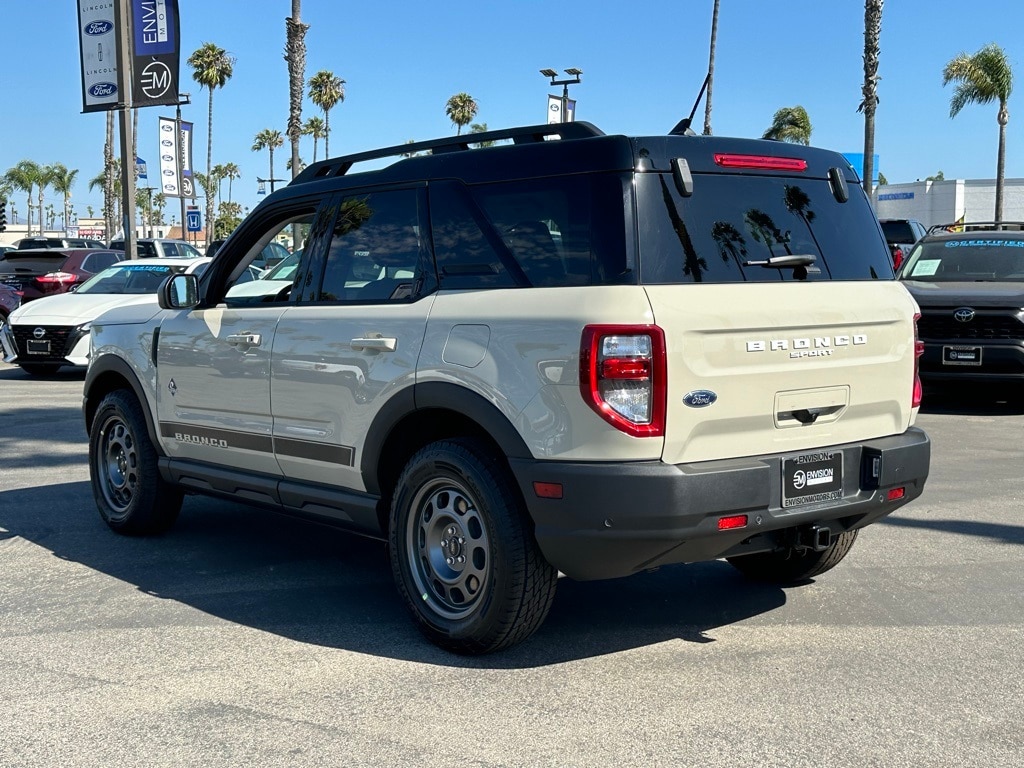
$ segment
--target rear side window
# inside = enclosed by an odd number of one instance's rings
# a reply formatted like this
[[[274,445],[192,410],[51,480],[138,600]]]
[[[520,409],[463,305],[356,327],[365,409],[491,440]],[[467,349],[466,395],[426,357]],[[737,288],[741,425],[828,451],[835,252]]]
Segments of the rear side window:
[[[894,275],[887,246],[879,234],[875,218],[864,195],[853,193],[845,203],[837,202],[827,180],[773,176],[713,174],[695,174],[692,197],[681,197],[671,176],[660,174],[637,174],[637,183],[641,281],[647,284],[757,282],[774,282],[798,279],[817,280],[892,279]],[[777,268],[757,265],[774,257],[811,256],[815,259],[804,278],[802,270],[791,267]]]
[[[442,288],[493,288],[519,286],[550,287],[613,284],[636,281],[626,246],[623,176],[605,174],[535,179],[464,187],[458,184],[431,185],[431,214],[435,254]]]

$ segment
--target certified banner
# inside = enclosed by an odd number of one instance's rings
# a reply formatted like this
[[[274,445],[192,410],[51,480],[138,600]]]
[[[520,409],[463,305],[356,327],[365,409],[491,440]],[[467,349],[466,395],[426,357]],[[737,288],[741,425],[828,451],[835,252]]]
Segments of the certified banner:
[[[121,97],[118,87],[118,72],[116,54],[115,0],[78,0],[78,16],[82,78],[83,112],[105,111],[116,108]]]
[[[180,45],[178,6],[177,0],[131,0],[132,24],[132,84],[133,106],[176,105],[179,101],[178,89],[179,77]]]

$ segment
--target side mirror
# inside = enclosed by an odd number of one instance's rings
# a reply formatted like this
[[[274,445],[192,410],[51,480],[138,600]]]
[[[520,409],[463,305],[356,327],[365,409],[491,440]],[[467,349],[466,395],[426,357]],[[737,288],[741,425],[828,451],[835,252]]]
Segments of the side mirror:
[[[164,281],[158,290],[158,296],[159,306],[163,309],[190,309],[198,305],[199,297],[198,278],[193,274],[176,274]]]

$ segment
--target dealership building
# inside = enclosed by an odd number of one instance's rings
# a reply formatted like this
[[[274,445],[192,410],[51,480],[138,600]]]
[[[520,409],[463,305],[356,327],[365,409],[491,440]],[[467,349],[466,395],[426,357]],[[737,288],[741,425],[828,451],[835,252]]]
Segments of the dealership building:
[[[995,179],[971,180],[956,179],[937,181],[919,181],[910,183],[881,185],[876,188],[872,200],[879,219],[896,218],[918,219],[925,227],[956,222],[962,218],[966,222],[993,221],[995,208]],[[1004,179],[1003,212],[1002,220],[1006,222],[1024,222],[1024,178]]]

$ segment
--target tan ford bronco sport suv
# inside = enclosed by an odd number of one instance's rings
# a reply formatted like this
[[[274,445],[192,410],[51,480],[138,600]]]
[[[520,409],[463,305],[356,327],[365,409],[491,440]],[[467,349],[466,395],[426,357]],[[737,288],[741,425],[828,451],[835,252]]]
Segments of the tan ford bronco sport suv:
[[[318,162],[261,204],[229,239],[202,277],[176,275],[160,288],[160,305],[114,310],[93,323],[84,401],[93,492],[102,517],[118,533],[164,532],[175,521],[185,493],[211,494],[268,507],[387,540],[397,589],[420,628],[438,645],[459,653],[485,653],[523,641],[539,627],[551,607],[559,574],[578,580],[617,578],[667,564],[724,559],[752,578],[794,584],[829,570],[848,553],[859,531],[921,494],[929,469],[929,440],[914,424],[919,404],[915,302],[894,277],[886,242],[850,165],[836,153],[779,143],[678,134],[644,137],[605,135],[587,122],[520,128],[401,146]],[[268,280],[264,291],[232,291],[247,264],[283,232],[302,253],[290,280]]]

